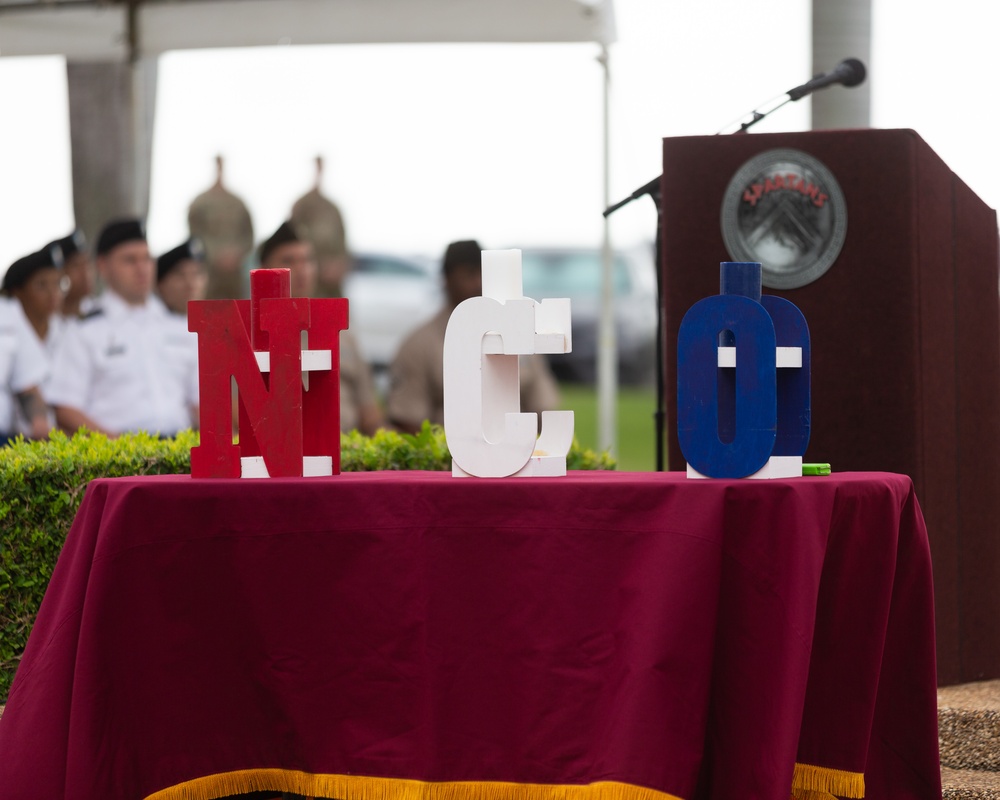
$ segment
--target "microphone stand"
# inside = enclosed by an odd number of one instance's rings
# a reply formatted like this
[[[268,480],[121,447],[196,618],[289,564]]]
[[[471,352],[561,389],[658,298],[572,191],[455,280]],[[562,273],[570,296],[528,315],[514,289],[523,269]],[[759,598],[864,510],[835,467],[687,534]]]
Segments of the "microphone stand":
[[[663,472],[665,463],[664,444],[665,421],[664,352],[663,270],[662,233],[661,175],[634,191],[629,196],[605,209],[603,214],[605,218],[632,201],[646,195],[650,196],[655,206],[657,214],[655,245],[657,300],[656,349],[656,408],[654,412],[656,471]],[[745,121],[731,123],[727,128],[737,124],[737,128],[729,133],[745,133],[750,127],[759,122],[771,113],[794,99],[789,92],[764,105],[762,110],[753,110]],[[725,127],[719,134],[725,132]]]
[[[717,136],[726,133],[744,133],[752,126],[756,124],[781,107],[797,98],[793,98],[792,94],[795,90],[789,92],[767,101],[760,109],[756,109],[732,122],[716,133]]]
[[[664,385],[664,327],[662,273],[662,224],[661,175],[633,192],[625,199],[607,208],[602,214],[605,218],[633,200],[646,195],[650,196],[656,208],[657,216],[655,241],[656,287],[657,312],[656,317],[656,344],[655,348],[656,366],[656,408],[654,414],[656,471],[660,472],[664,471],[665,396]]]

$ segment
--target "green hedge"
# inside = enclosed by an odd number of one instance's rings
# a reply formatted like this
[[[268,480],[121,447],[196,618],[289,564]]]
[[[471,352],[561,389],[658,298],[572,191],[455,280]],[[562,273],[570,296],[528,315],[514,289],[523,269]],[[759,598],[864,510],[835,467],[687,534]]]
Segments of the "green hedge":
[[[129,434],[113,440],[99,434],[81,432],[70,438],[56,431],[47,442],[18,442],[0,450],[0,705],[5,702],[14,673],[51,574],[86,487],[92,478],[153,474],[182,474],[190,472],[190,448],[198,443],[197,434],[189,431],[165,440],[145,434]],[[382,431],[369,438],[355,432],[342,435],[341,470],[346,471],[405,470],[450,470],[450,457],[441,427],[426,425],[416,436]],[[607,455],[585,450],[574,444],[567,461],[569,469],[614,469],[614,461]]]

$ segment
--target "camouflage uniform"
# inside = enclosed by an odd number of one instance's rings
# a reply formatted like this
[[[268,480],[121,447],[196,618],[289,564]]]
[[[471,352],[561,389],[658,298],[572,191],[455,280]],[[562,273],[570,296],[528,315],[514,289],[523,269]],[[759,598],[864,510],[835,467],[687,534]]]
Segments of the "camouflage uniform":
[[[387,417],[391,422],[407,427],[417,427],[426,419],[436,424],[443,424],[443,352],[445,332],[452,310],[446,308],[408,336],[401,346],[390,368],[390,387],[387,399]],[[539,412],[558,408],[560,400],[558,388],[544,355],[521,356],[519,363],[521,412]]]
[[[343,432],[348,432],[359,427],[362,408],[378,406],[377,396],[370,370],[361,355],[355,339],[346,330],[340,333],[340,427]]]
[[[241,199],[224,188],[221,182],[221,158],[218,162],[219,177],[216,184],[193,200],[188,209],[188,224],[191,235],[200,239],[205,248],[205,260],[208,273],[208,281],[205,298],[210,299],[242,298],[247,296],[244,284],[243,261],[253,248],[253,231],[251,218],[248,209]]]
[[[318,284],[315,295],[319,297],[339,297],[342,293],[342,284],[349,265],[345,226],[338,206],[321,193],[322,159],[317,158],[317,185],[293,204],[290,219],[298,231],[312,244],[318,268]]]

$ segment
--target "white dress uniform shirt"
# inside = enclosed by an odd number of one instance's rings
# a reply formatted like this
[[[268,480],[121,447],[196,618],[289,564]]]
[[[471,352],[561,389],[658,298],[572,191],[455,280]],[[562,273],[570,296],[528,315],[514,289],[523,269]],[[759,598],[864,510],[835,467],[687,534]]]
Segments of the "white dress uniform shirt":
[[[47,373],[47,358],[18,301],[12,298],[0,297],[0,434],[12,434],[16,432],[14,414],[16,403],[15,395],[42,383]]]
[[[51,362],[54,357],[59,345],[62,340],[68,322],[65,318],[58,314],[54,314],[49,320],[49,327],[47,335],[42,344]]]
[[[191,409],[198,401],[197,337],[187,330],[186,322],[171,315],[157,298],[151,296],[144,306],[131,306],[109,289],[99,299],[99,308],[83,319],[71,323],[63,333],[53,363],[51,380],[46,385],[46,401],[55,406],[69,406],[82,411],[104,429],[115,433],[143,430],[169,436],[192,426]]]
[[[34,341],[38,343],[44,356],[45,375],[39,385],[43,398],[48,402],[47,385],[52,375],[52,362],[68,322],[60,314],[55,314],[50,318],[48,333],[44,340],[38,337],[37,332],[27,319],[25,320],[30,334]],[[27,419],[19,405],[14,404],[15,432],[23,434],[26,438],[32,433],[31,421]],[[56,422],[53,410],[49,407],[48,416],[50,427],[55,427]]]

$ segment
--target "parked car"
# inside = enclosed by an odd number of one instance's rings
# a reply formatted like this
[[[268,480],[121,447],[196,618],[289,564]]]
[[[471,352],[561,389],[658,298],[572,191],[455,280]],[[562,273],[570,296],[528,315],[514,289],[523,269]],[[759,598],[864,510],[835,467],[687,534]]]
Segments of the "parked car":
[[[534,299],[568,297],[571,301],[573,352],[550,356],[550,364],[558,379],[592,384],[596,380],[602,261],[600,249],[574,248],[522,248],[523,293]],[[620,382],[636,384],[651,381],[655,374],[656,319],[657,307],[653,247],[614,251],[612,269],[615,324]]]
[[[429,259],[372,253],[355,255],[352,268],[344,280],[344,294],[350,302],[350,329],[357,341],[363,356],[375,370],[382,370],[390,364],[402,340],[415,328],[438,312],[443,302],[443,287],[438,264]]]

